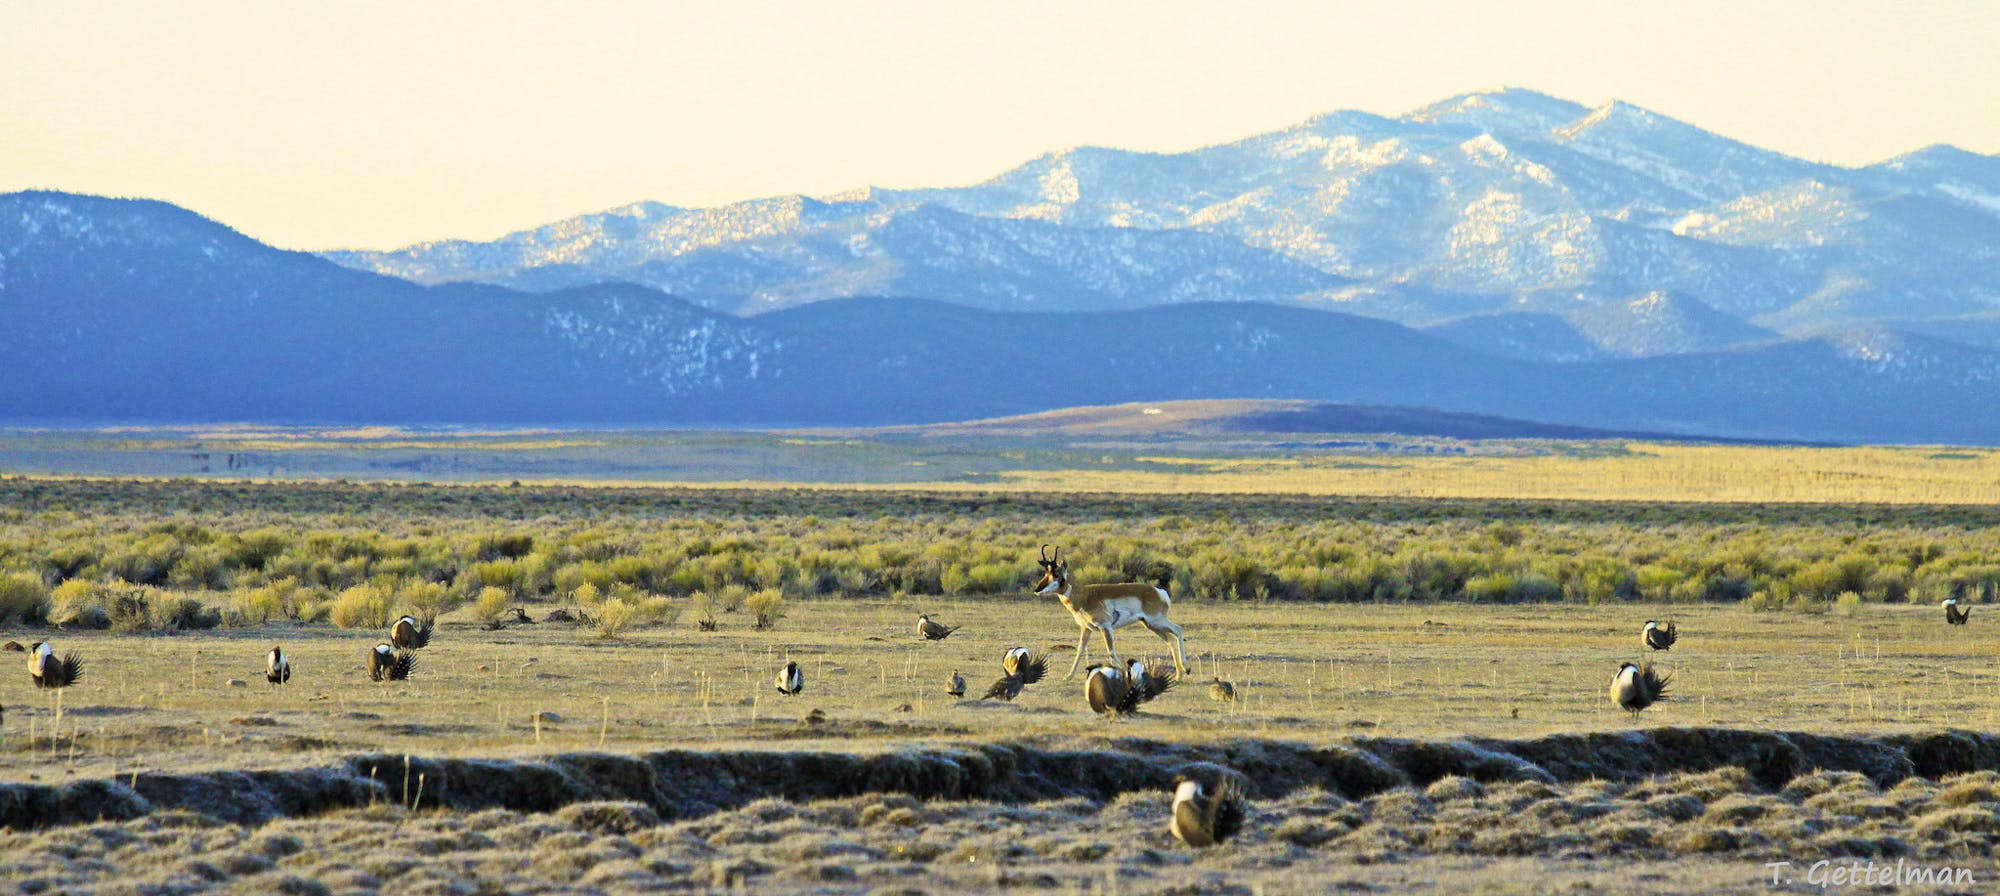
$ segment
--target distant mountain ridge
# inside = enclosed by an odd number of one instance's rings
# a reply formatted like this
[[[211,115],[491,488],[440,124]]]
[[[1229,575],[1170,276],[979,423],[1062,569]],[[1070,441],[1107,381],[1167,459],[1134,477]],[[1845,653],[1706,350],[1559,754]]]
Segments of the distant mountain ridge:
[[[1101,311],[1209,301],[1267,302],[1345,311],[1431,328],[1469,317],[1522,313],[1558,316],[1612,355],[1666,356],[1889,322],[1935,322],[2000,314],[2000,158],[1933,146],[1863,169],[1823,165],[1763,150],[1619,101],[1592,108],[1530,91],[1506,90],[1458,96],[1396,118],[1339,111],[1275,132],[1175,154],[1082,147],[1047,154],[974,186],[907,190],[867,189],[821,199],[778,197],[695,211],[647,203],[575,218],[485,243],[431,243],[390,252],[325,252],[345,265],[423,282],[479,281],[539,290],[617,281],[645,284],[718,310],[751,314],[839,297],[914,296],[997,310]],[[1657,317],[1614,310],[1644,296],[1662,295],[1685,312]]]
[[[1204,301],[1097,311],[998,311],[929,300],[864,298],[803,303],[748,317],[725,314],[640,286],[612,284],[534,293],[485,284],[421,285],[262,245],[212,221],[165,203],[36,192],[0,195],[0,420],[12,425],[210,422],[689,426],[861,426],[972,420],[1078,406],[1199,399],[1290,399],[1504,417],[1552,425],[1768,439],[2000,444],[2000,354],[1909,331],[1867,325],[1673,355],[1628,358],[1612,351],[1566,363],[1503,357],[1390,321],[1290,304]],[[1627,300],[1699,337],[1715,324],[1696,302],[1665,294]],[[1426,291],[1434,301],[1458,301],[1452,292]]]

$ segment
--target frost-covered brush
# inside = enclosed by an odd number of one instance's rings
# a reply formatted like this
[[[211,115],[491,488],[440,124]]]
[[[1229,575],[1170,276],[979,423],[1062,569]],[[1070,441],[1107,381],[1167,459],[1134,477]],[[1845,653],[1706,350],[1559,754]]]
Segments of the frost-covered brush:
[[[287,683],[293,672],[289,660],[278,646],[274,646],[267,655],[267,669],[266,678],[269,683],[281,685]]]
[[[1088,669],[1085,692],[1088,704],[1093,711],[1108,718],[1114,718],[1128,709],[1132,692],[1126,672],[1114,666],[1099,664]]]
[[[1663,628],[1655,621],[1648,620],[1645,624],[1642,633],[1643,643],[1649,648],[1655,650],[1669,650],[1677,642],[1677,625],[1671,621]]]
[[[1239,830],[1248,812],[1242,781],[1234,775],[1217,774],[1204,776],[1185,775],[1178,778],[1172,808],[1169,828],[1175,838],[1190,846],[1200,848],[1222,843]]]
[[[962,698],[965,693],[966,685],[965,680],[958,670],[954,669],[947,681],[946,693],[956,698]]]
[[[1671,676],[1659,676],[1650,662],[1643,667],[1636,664],[1628,662],[1621,665],[1610,686],[1609,692],[1611,699],[1621,707],[1636,716],[1643,710],[1665,695]]]
[[[1188,672],[1182,628],[1167,618],[1171,608],[1171,597],[1165,589],[1142,583],[1103,584],[1074,586],[1070,579],[1066,562],[1060,558],[1060,547],[1051,558],[1044,544],[1040,564],[1044,573],[1032,590],[1039,596],[1056,595],[1081,629],[1076,658],[1067,677],[1073,677],[1085,658],[1090,632],[1101,632],[1112,663],[1118,663],[1113,637],[1116,629],[1134,623],[1141,624],[1174,647],[1177,670],[1184,675]]]
[[[1957,597],[1945,599],[1942,604],[1945,611],[1946,622],[1951,625],[1964,625],[1968,622],[1970,613],[1969,608],[1961,609]]]
[[[795,696],[802,692],[804,679],[802,671],[796,662],[787,662],[785,668],[778,673],[775,679],[775,687],[779,693],[789,696]]]
[[[52,646],[45,642],[36,642],[29,651],[29,668],[32,679],[37,687],[45,689],[61,689],[76,683],[82,677],[82,662],[76,651],[70,651],[59,660],[55,658]]]
[[[408,651],[397,651],[388,643],[380,643],[371,651],[369,659],[369,674],[372,680],[379,682],[407,680],[414,668],[417,655]]]
[[[414,617],[405,615],[393,624],[390,635],[390,641],[398,649],[408,650],[426,647],[429,643],[435,626],[429,623],[420,625]]]
[[[924,640],[939,641],[946,639],[962,626],[949,626],[933,621],[926,615],[920,615],[917,628],[919,634]]]

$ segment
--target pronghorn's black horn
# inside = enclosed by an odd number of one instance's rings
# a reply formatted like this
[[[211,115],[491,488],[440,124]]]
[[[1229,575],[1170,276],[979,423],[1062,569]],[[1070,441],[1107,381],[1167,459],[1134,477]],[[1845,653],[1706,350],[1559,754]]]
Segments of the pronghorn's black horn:
[[[1041,547],[1041,559],[1046,562],[1050,560],[1049,553],[1049,545],[1045,543]]]

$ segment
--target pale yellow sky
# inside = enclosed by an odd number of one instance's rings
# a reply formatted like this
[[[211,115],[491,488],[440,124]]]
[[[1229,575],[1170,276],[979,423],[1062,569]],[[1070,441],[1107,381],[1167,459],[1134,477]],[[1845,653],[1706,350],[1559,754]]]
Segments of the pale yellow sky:
[[[39,188],[166,199],[285,248],[392,247],[434,238],[481,238],[642,199],[696,207],[785,193],[823,194],[864,186],[948,186],[979,181],[1043,152],[1086,143],[1171,152],[1272,130],[1336,108],[1396,115],[1451,95],[1506,86],[1531,88],[1589,105],[1619,98],[1763,147],[1839,164],[1862,165],[1940,141],[1985,154],[2000,151],[2000,2],[1973,2],[1605,2],[1069,2],[525,3],[14,2],[0,3],[0,191]]]

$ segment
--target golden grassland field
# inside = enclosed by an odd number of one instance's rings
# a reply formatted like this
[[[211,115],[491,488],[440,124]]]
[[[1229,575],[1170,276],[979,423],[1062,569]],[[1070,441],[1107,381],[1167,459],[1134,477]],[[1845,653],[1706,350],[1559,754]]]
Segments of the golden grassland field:
[[[1094,434],[1030,437],[730,432],[454,431],[216,427],[79,431],[0,430],[0,469],[29,474],[220,478],[629,484],[700,483],[865,486],[951,491],[1285,494],[1329,496],[1723,502],[2000,504],[2000,453],[1988,448],[1921,446],[1828,447],[1623,441],[1465,440],[1398,436],[1233,434],[1178,438]]]
[[[957,668],[980,694],[1007,647],[1073,645],[1064,616],[1046,600],[928,599],[795,602],[771,630],[731,617],[714,633],[683,626],[633,630],[606,640],[584,626],[545,623],[494,630],[448,618],[408,682],[369,682],[361,658],[378,634],[293,625],[175,635],[63,634],[60,643],[86,657],[86,680],[66,693],[59,729],[47,699],[16,673],[0,689],[8,709],[0,781],[54,784],[145,779],[252,768],[323,769],[375,754],[369,774],[393,775],[402,757],[491,757],[522,763],[583,753],[714,752],[744,763],[755,757],[1001,748],[1070,758],[1185,753],[1249,768],[1247,753],[1289,745],[1461,744],[1469,737],[1521,744],[1592,733],[1665,738],[1658,726],[1863,736],[2000,728],[2000,673],[1981,625],[1948,630],[1931,608],[1865,606],[1852,616],[1754,612],[1744,607],[1539,607],[1191,604],[1175,610],[1194,640],[1194,678],[1128,718],[1107,721],[1087,711],[1079,682],[1052,676],[1011,703],[949,698],[942,683]],[[79,828],[0,833],[0,870],[79,893],[140,883],[247,892],[421,892],[454,881],[497,892],[647,892],[744,880],[760,891],[984,890],[1019,885],[1083,892],[1321,892],[1336,882],[1395,890],[1466,886],[1489,892],[1544,892],[1549,880],[1607,892],[1760,891],[1767,862],[1838,858],[1968,869],[1988,886],[1999,872],[2000,778],[1992,770],[1878,781],[1848,768],[1761,778],[1768,757],[1755,742],[1696,759],[1668,752],[1654,774],[1568,773],[1554,780],[1470,761],[1375,785],[1274,764],[1241,839],[1201,854],[1176,845],[1163,830],[1170,781],[1121,781],[1104,796],[926,793],[923,777],[870,794],[794,797],[775,783],[764,797],[678,817],[642,785],[549,809],[439,792],[446,776],[391,784],[366,805],[237,822],[168,808]],[[1668,698],[1635,720],[1610,704],[1603,691],[1616,661],[1640,658],[1636,625],[1649,615],[1676,615],[1683,641],[1655,659],[1673,676]],[[261,680],[262,652],[275,643],[295,657],[295,680],[280,689]],[[965,627],[942,643],[916,640],[912,622],[919,609]],[[787,657],[806,669],[805,693],[783,698],[768,680]],[[1236,684],[1235,704],[1212,702],[1203,685],[1217,675]],[[779,776],[849,778],[808,762]],[[1159,658],[1158,641],[1127,635],[1127,651]]]
[[[996,598],[795,601],[768,631],[730,614],[714,633],[686,624],[629,630],[612,639],[575,623],[516,624],[494,632],[460,615],[448,616],[408,682],[369,682],[364,657],[384,633],[292,624],[164,635],[10,631],[8,638],[48,638],[85,659],[86,679],[64,693],[62,728],[54,728],[52,697],[33,688],[18,657],[0,687],[7,714],[0,768],[10,780],[116,776],[139,771],[232,768],[248,757],[280,766],[368,750],[446,755],[528,755],[539,751],[710,746],[737,748],[777,740],[802,746],[949,739],[1103,742],[1122,737],[1206,741],[1246,736],[1309,740],[1346,736],[1527,738],[1549,734],[1679,725],[1850,734],[1904,733],[1956,728],[2000,731],[2000,651],[1978,612],[1972,626],[1947,628],[1933,608],[1865,606],[1852,615],[1760,613],[1742,607],[1182,604],[1173,611],[1189,634],[1193,677],[1132,717],[1107,722],[1084,706],[1082,675],[1065,681],[1077,630],[1053,599]],[[1609,702],[1605,689],[1619,661],[1651,660],[1673,676],[1668,699],[1635,719]],[[1052,674],[1011,703],[975,700],[1000,673],[1000,655],[1015,645],[1051,651]],[[1639,646],[1640,623],[1654,617],[1676,619],[1682,643],[1657,654]],[[1118,640],[1123,654],[1169,665],[1163,641],[1127,628]],[[264,652],[282,645],[296,667],[294,682],[278,688],[263,681]],[[797,698],[777,694],[770,679],[789,659],[802,665],[807,687]],[[965,627],[940,643],[913,634],[918,612]],[[1207,687],[1216,676],[1236,684],[1235,703],[1213,702]],[[957,669],[972,691],[962,700],[945,695],[945,680]]]
[[[1973,505],[1726,504],[1242,495],[646,488],[0,477],[0,638],[78,651],[86,673],[57,699],[31,685],[21,654],[0,652],[0,877],[24,892],[639,893],[740,886],[759,892],[1319,893],[1334,889],[1500,892],[1771,892],[1771,861],[1795,861],[1793,891],[1814,891],[1813,862],[1874,863],[1971,875],[1926,892],[1988,892],[2000,875],[2000,640],[1993,637],[2000,509]],[[1133,578],[1169,586],[1194,668],[1190,679],[1126,719],[1095,717],[1067,672],[1078,630],[1054,600],[1027,595],[1041,543],[1062,544],[1081,580]],[[1195,852],[1164,832],[1174,774],[1219,763],[1253,777],[1251,819],[1236,841]],[[364,655],[403,611],[439,622],[408,682],[369,682]],[[1618,662],[1649,659],[1672,676],[1667,698],[1633,719],[1605,695]],[[1054,674],[1010,702],[977,700],[1013,645],[1049,651]],[[1119,632],[1120,653],[1163,664],[1167,645],[1137,627]],[[1670,652],[1645,651],[1638,634],[1646,619],[1674,620],[1682,638]],[[294,658],[290,685],[266,684],[262,657],[275,644]],[[788,659],[805,670],[805,693],[782,697],[770,681]],[[963,628],[939,643],[917,638],[919,612]],[[1953,594],[1973,609],[1969,625],[1947,627],[1936,601]],[[1208,698],[1211,678],[1234,683],[1233,703]],[[943,693],[953,669],[968,679],[967,700]],[[541,622],[557,608],[593,617],[581,623]]]

